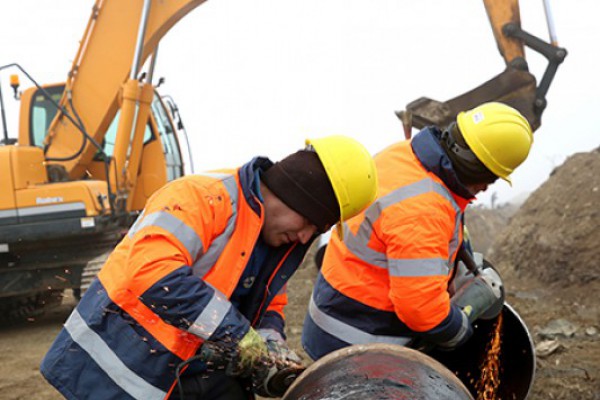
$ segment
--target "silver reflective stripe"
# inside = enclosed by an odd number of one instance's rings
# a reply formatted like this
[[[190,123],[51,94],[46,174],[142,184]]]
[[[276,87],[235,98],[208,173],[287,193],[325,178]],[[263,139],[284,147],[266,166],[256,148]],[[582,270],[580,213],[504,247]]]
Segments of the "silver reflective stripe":
[[[213,296],[202,312],[189,328],[188,331],[193,334],[205,340],[209,339],[220,325],[228,312],[231,309],[232,305],[223,293],[213,288],[214,292]]]
[[[70,203],[48,205],[44,206],[26,207],[17,209],[19,216],[30,216],[42,214],[63,212],[70,211],[86,210],[84,203],[80,202]]]
[[[450,266],[452,261],[451,256],[456,253],[460,245],[459,236],[460,231],[462,228],[462,211],[459,209],[456,214],[455,223],[455,227],[454,232],[449,245],[449,257],[448,262]]]
[[[129,233],[130,237],[146,227],[153,226],[162,228],[177,238],[185,247],[193,260],[194,260],[202,253],[203,247],[202,241],[193,228],[190,227],[182,221],[173,215],[165,211],[160,211],[147,215],[140,223],[136,222],[135,230],[133,227]]]
[[[390,275],[395,276],[419,276],[447,274],[449,270],[450,257],[447,261],[425,259],[403,260],[398,259],[388,260],[387,254],[371,249],[368,244],[373,232],[373,225],[385,209],[407,199],[431,192],[437,193],[449,201],[456,213],[454,232],[449,245],[449,252],[450,256],[456,252],[459,244],[458,236],[460,227],[461,211],[450,192],[442,185],[430,178],[426,178],[419,181],[393,191],[375,201],[365,212],[365,217],[355,236],[344,223],[344,242],[347,248],[359,259],[371,265],[382,268],[391,268]]]
[[[446,260],[438,258],[432,258],[428,259],[389,259],[389,273],[391,276],[402,277],[420,277],[424,276],[447,275],[449,271],[448,264]]]
[[[219,175],[215,177],[221,178],[222,182],[225,186],[231,200],[232,214],[228,220],[224,232],[213,240],[205,254],[196,261],[193,266],[193,271],[194,275],[201,278],[204,277],[216,262],[220,256],[231,237],[235,228],[236,223],[239,197],[237,183],[233,175]]]
[[[128,234],[129,237],[131,238],[139,229],[138,227],[142,220],[143,220],[145,212],[145,210],[141,210],[143,211],[139,214],[134,223],[130,228]]]
[[[454,337],[447,341],[443,343],[443,346],[449,348],[453,348],[457,346],[461,342],[468,331],[469,323],[468,319],[465,313],[461,311],[460,313],[462,318],[461,319],[461,326],[459,330]]]
[[[388,266],[387,261],[387,254],[379,252],[372,249],[368,246],[369,237],[363,228],[364,221],[360,227],[357,235],[355,236],[345,222],[343,225],[344,233],[344,243],[346,246],[357,258],[374,266],[387,269]]]
[[[0,218],[4,218],[17,217],[17,212],[15,209],[11,209],[9,210],[0,210]]]
[[[324,331],[341,340],[347,343],[352,344],[385,343],[391,344],[404,345],[410,342],[411,338],[399,336],[391,336],[373,335],[336,319],[326,314],[319,309],[311,296],[309,307],[309,314],[315,324]]]
[[[88,327],[76,309],[75,309],[64,325],[66,329],[77,344],[83,348],[103,371],[120,387],[131,396],[137,399],[164,399],[167,393],[152,385],[146,381],[126,366],[98,334]]]
[[[204,176],[212,178],[219,180],[224,180],[232,176],[231,174],[215,172],[203,172],[196,175]]]

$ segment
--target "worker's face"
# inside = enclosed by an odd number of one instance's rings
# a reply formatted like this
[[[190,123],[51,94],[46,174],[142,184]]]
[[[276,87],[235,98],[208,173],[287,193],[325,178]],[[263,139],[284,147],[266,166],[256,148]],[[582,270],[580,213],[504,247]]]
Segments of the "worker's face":
[[[305,245],[317,231],[317,227],[309,222],[307,219],[290,208],[265,187],[261,185],[264,202],[264,224],[261,233],[263,240],[269,245],[275,247],[294,242],[299,242]]]
[[[489,184],[487,183],[480,183],[478,184],[473,184],[467,185],[467,188],[473,196],[476,196],[478,193],[483,192],[488,189]]]

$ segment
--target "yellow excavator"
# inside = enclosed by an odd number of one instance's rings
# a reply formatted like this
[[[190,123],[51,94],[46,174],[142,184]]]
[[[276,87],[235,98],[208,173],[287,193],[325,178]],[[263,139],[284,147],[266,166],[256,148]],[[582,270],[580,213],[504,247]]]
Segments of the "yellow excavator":
[[[1,88],[0,97],[4,135],[0,148],[0,184],[3,189],[0,195],[0,320],[30,316],[42,310],[46,303],[57,300],[64,289],[71,288],[76,293],[86,286],[102,264],[104,258],[122,237],[143,208],[149,196],[167,182],[184,174],[181,147],[182,124],[175,103],[158,95],[154,74],[159,42],[174,25],[205,0],[96,0],[91,15],[65,83],[40,85],[18,64],[0,65],[0,72],[16,68],[35,85],[20,94],[18,77],[12,76],[10,82],[15,96],[20,98],[19,132],[17,141],[8,137]],[[484,0],[499,49],[507,64],[506,71],[477,89],[443,103],[423,98],[408,105],[406,111],[398,112],[407,130],[429,124],[445,125],[461,109],[489,100],[504,101],[520,109],[537,129],[545,104],[545,95],[556,70],[567,52],[552,43],[546,43],[522,30],[520,24],[518,0]],[[523,49],[525,44],[548,57],[549,65],[539,86],[528,71]]]

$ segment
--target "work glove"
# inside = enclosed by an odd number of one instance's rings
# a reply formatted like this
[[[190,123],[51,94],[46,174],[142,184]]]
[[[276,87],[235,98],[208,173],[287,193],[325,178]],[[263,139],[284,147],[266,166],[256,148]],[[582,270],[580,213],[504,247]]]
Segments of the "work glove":
[[[270,359],[270,355],[266,343],[256,330],[251,327],[246,334],[242,338],[239,342],[237,348],[237,356],[235,361],[234,369],[231,374],[239,376],[250,376],[256,367]]]
[[[262,338],[254,329],[250,328],[246,334],[239,341],[236,346],[225,345],[221,342],[206,341],[202,346],[198,355],[193,358],[201,360],[211,368],[224,370],[227,375],[235,377],[247,378],[251,376],[255,365],[259,364],[270,357],[265,341]]]
[[[259,329],[258,332],[265,342],[271,358],[266,362],[255,366],[252,376],[253,389],[255,393],[263,397],[282,397],[295,379],[305,368],[302,366],[300,357],[292,350],[287,345],[280,333],[271,329]]]
[[[279,332],[273,329],[258,329],[257,331],[266,343],[269,353],[271,357],[278,360],[287,361],[300,364],[302,361],[300,357],[291,349],[290,349],[285,340]]]

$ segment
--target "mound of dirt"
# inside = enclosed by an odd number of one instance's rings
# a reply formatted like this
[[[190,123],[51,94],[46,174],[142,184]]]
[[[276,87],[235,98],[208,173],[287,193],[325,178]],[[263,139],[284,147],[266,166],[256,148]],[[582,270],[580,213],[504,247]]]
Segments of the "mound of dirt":
[[[518,206],[507,203],[497,208],[492,209],[481,207],[468,207],[465,213],[465,223],[469,232],[470,239],[474,250],[483,254],[487,254],[498,234],[508,225],[511,218],[518,210]]]
[[[561,166],[554,170],[549,179],[527,199],[507,227],[502,231],[489,252],[488,257],[499,268],[506,272],[534,278],[545,284],[577,284],[581,285],[600,278],[598,265],[600,258],[600,195],[600,147],[593,152],[574,154]]]
[[[548,180],[528,198],[495,240],[487,256],[503,275],[507,296],[506,301],[515,308],[528,326],[536,347],[537,359],[537,371],[530,399],[600,399],[600,302],[597,295],[600,290],[600,192],[600,149],[591,152],[576,154],[553,172]]]

